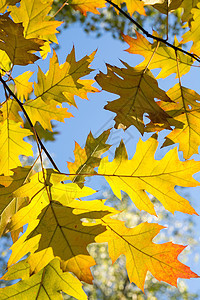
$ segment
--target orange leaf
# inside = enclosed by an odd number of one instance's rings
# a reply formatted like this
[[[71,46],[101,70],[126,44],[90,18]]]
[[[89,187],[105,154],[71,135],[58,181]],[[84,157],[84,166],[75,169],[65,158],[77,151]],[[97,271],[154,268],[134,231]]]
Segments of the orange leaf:
[[[87,12],[91,12],[95,14],[100,14],[98,10],[96,9],[105,7],[105,0],[70,0],[69,3],[69,5],[73,7],[75,10],[79,10],[82,14],[86,16],[87,14]]]
[[[177,260],[180,253],[184,250],[186,246],[178,245],[174,244],[171,242],[160,244],[153,243],[152,240],[164,227],[157,224],[143,223],[133,228],[127,228],[122,221],[108,219],[106,216],[102,221],[103,225],[107,225],[107,231],[95,238],[96,242],[108,242],[109,254],[113,262],[113,264],[122,253],[126,256],[126,267],[130,281],[135,283],[144,292],[144,284],[147,272],[149,270],[157,280],[166,282],[174,286],[177,286],[177,278],[198,278],[199,276],[190,270],[191,269]]]

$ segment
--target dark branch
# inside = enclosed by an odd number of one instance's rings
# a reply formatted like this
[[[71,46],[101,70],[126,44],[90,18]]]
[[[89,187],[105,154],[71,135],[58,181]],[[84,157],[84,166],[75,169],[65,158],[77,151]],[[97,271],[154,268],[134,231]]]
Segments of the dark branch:
[[[25,109],[20,101],[15,95],[4,80],[0,73],[0,80],[2,83],[4,87],[8,92],[16,101],[19,105],[25,116],[27,120],[30,125],[30,126],[37,138],[38,142],[39,143],[42,150],[44,151],[48,158],[51,163],[55,169],[59,172],[60,172],[57,166],[49,153],[37,133],[32,122],[29,117]]]
[[[110,4],[114,7],[122,14],[128,19],[138,28],[149,38],[151,38],[160,42],[161,42],[177,51],[181,52],[191,57],[197,61],[200,62],[200,57],[199,57],[195,54],[193,54],[187,51],[182,49],[182,48],[177,47],[170,43],[166,40],[160,37],[155,36],[151,34],[146,30],[137,22],[130,16],[125,12],[117,5],[111,1],[110,0],[106,0],[106,2]]]

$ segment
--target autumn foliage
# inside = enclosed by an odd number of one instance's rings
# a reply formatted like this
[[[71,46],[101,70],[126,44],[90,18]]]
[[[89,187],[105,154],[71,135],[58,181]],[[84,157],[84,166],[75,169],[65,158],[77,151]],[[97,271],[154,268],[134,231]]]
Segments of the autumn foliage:
[[[120,211],[105,204],[105,199],[97,200],[94,189],[87,186],[87,178],[93,176],[97,179],[104,177],[117,197],[121,199],[121,191],[127,193],[137,208],[156,216],[156,212],[151,195],[158,199],[166,209],[172,213],[176,211],[193,215],[197,213],[188,200],[179,195],[175,190],[175,186],[188,187],[200,186],[192,176],[200,170],[200,162],[190,159],[193,154],[197,154],[200,143],[200,94],[182,85],[181,78],[200,62],[200,6],[199,1],[175,0],[170,1],[150,0],[115,0],[111,1],[99,0],[75,0],[63,1],[63,5],[68,5],[86,15],[88,11],[98,15],[100,9],[110,5],[121,14],[121,3],[126,3],[127,9],[124,13],[124,17],[132,18],[134,12],[145,15],[146,6],[152,6],[162,14],[167,15],[179,9],[184,26],[188,28],[179,43],[175,36],[173,45],[153,31],[151,35],[144,30],[136,31],[134,38],[123,34],[123,39],[130,47],[125,51],[143,56],[144,60],[134,68],[123,61],[123,68],[108,65],[106,74],[99,72],[94,79],[82,79],[86,75],[90,75],[91,71],[90,65],[96,52],[76,61],[74,47],[66,58],[65,63],[60,66],[56,52],[52,48],[52,43],[57,43],[58,27],[63,23],[54,19],[51,13],[52,0],[1,0],[0,5],[0,75],[1,87],[0,128],[0,235],[10,232],[13,240],[12,251],[3,280],[21,279],[18,283],[0,289],[0,299],[62,299],[61,291],[79,300],[88,299],[80,281],[92,284],[93,276],[90,268],[95,265],[95,261],[88,251],[87,246],[91,243],[108,243],[109,255],[114,263],[122,253],[126,258],[126,263],[129,280],[143,290],[147,270],[158,280],[177,286],[177,279],[198,277],[190,268],[179,261],[178,256],[186,247],[169,242],[158,244],[151,241],[164,227],[155,223],[142,223],[134,228],[127,228],[120,218]],[[115,113],[115,128],[128,129],[133,124],[142,135],[146,132],[152,132],[152,137],[145,141],[139,140],[134,156],[130,160],[123,140],[116,149],[114,158],[111,162],[106,153],[111,146],[107,142],[111,130],[106,130],[95,138],[90,132],[83,149],[76,142],[74,152],[75,162],[68,162],[69,173],[64,173],[58,169],[35,127],[38,122],[44,130],[53,131],[51,120],[62,122],[73,115],[67,110],[72,106],[77,107],[75,96],[87,100],[87,94],[100,92],[94,85],[95,80],[104,91],[119,95],[116,100],[108,102],[105,109]],[[39,59],[45,59],[50,51],[51,55],[48,72],[44,73],[38,66],[36,83],[31,81],[32,72],[27,71],[13,78],[12,72],[16,65],[25,66],[33,64]],[[165,129],[169,129],[163,147],[178,143],[185,160],[179,160],[177,147],[171,148],[161,160],[155,159],[155,153],[158,146],[157,136]],[[34,136],[39,153],[32,165],[22,167],[21,156],[33,156],[32,146],[27,137]],[[179,81],[167,91],[160,89],[157,79],[164,79],[173,73]],[[53,168],[45,168],[43,161],[44,152]],[[155,69],[160,69],[156,79],[151,71]],[[92,195],[94,200],[86,200],[80,198]],[[35,161],[39,162],[40,169],[35,169]]]

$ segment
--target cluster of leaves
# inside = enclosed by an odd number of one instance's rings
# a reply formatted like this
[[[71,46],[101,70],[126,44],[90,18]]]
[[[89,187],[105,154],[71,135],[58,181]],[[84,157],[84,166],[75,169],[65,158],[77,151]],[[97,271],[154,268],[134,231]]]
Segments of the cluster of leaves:
[[[115,113],[115,127],[126,129],[134,125],[142,135],[146,132],[154,132],[151,138],[144,142],[140,138],[133,159],[128,159],[126,148],[122,140],[116,151],[114,159],[110,162],[107,157],[101,157],[111,146],[106,143],[110,133],[109,129],[96,138],[90,133],[83,149],[76,143],[74,153],[75,161],[68,163],[69,173],[61,173],[43,143],[35,126],[38,121],[45,130],[53,131],[52,120],[63,121],[73,115],[61,105],[76,106],[75,96],[87,100],[87,93],[95,93],[100,91],[91,85],[96,81],[92,79],[80,79],[92,71],[89,67],[95,55],[95,52],[76,61],[74,47],[64,63],[60,66],[55,50],[50,60],[49,68],[46,74],[38,67],[37,82],[29,82],[33,72],[25,72],[14,78],[12,72],[16,65],[25,66],[33,64],[39,59],[39,54],[44,60],[51,49],[51,43],[57,43],[56,34],[61,22],[56,20],[51,16],[52,0],[2,0],[0,6],[0,61],[1,73],[0,78],[6,99],[1,103],[0,116],[0,202],[1,215],[0,230],[1,234],[11,232],[13,242],[11,255],[7,265],[8,270],[2,279],[7,280],[22,279],[19,283],[0,289],[0,299],[33,299],[62,299],[61,291],[78,299],[87,299],[80,282],[92,283],[93,277],[90,269],[96,262],[86,249],[90,243],[108,243],[109,255],[113,263],[123,254],[126,258],[126,268],[130,282],[134,282],[143,292],[147,270],[158,280],[177,286],[177,278],[195,278],[199,277],[177,259],[179,255],[186,247],[169,242],[158,244],[151,241],[164,227],[156,223],[143,222],[132,228],[126,227],[123,221],[116,217],[121,211],[105,204],[105,200],[96,200],[94,190],[84,184],[87,176],[104,177],[117,197],[121,199],[121,190],[128,194],[138,209],[156,216],[156,211],[150,195],[156,197],[163,205],[165,209],[172,213],[176,211],[192,215],[197,213],[187,200],[175,191],[175,186],[194,187],[200,185],[192,176],[200,170],[200,162],[188,158],[197,152],[200,144],[199,127],[199,107],[200,95],[181,84],[181,76],[189,72],[200,54],[199,28],[200,4],[197,0],[188,5],[188,1],[138,0],[71,0],[63,3],[63,7],[67,4],[84,14],[88,12],[99,14],[98,9],[111,5],[141,29],[144,34],[154,39],[153,44],[143,35],[137,32],[136,39],[123,34],[123,38],[129,45],[128,53],[144,55],[144,61],[134,68],[125,63],[123,68],[107,65],[107,74],[100,73],[94,78],[103,90],[119,95],[118,99],[108,103],[104,108]],[[147,6],[151,6],[166,17],[175,10],[182,8],[183,13],[181,17],[188,30],[183,36],[180,44],[175,37],[173,45],[162,39],[155,31],[152,36],[131,18],[134,12],[144,15]],[[179,161],[177,148],[170,149],[160,161],[154,158],[158,146],[157,135],[164,129],[170,130],[163,147],[179,142],[179,150],[183,151],[184,161]],[[23,139],[31,135],[35,137],[39,155],[35,159],[40,161],[41,171],[34,171],[34,164],[22,168],[19,156],[33,156],[32,145]],[[158,83],[151,71],[156,68],[160,69],[157,79],[164,79],[174,73],[180,82],[166,92],[158,87]],[[41,152],[46,154],[55,169],[45,168]],[[193,42],[191,49],[187,52],[182,49],[182,44]],[[128,10],[123,12],[120,5],[125,2]],[[81,197],[91,196],[95,199],[81,201]],[[25,117],[31,128],[25,128]]]

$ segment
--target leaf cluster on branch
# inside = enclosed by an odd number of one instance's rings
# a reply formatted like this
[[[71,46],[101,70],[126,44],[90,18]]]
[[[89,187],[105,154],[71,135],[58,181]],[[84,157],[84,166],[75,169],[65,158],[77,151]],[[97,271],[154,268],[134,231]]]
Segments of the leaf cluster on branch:
[[[197,154],[200,143],[199,103],[200,95],[182,84],[182,77],[194,67],[199,67],[200,57],[200,2],[183,0],[77,0],[61,1],[60,9],[52,15],[53,0],[3,0],[0,4],[0,78],[2,89],[0,116],[0,235],[10,232],[13,240],[12,251],[3,280],[22,279],[18,283],[0,289],[0,299],[62,299],[63,292],[77,299],[88,299],[80,281],[92,284],[93,278],[90,268],[95,265],[95,261],[86,248],[92,243],[108,243],[109,255],[113,263],[123,254],[126,258],[126,267],[129,280],[134,283],[143,291],[148,270],[158,280],[177,287],[177,278],[196,278],[200,277],[177,259],[179,255],[186,247],[169,242],[159,244],[152,241],[164,227],[156,223],[143,222],[133,228],[128,228],[120,218],[120,210],[105,204],[105,199],[99,200],[94,189],[87,186],[86,177],[105,178],[116,196],[121,199],[121,191],[127,193],[137,208],[155,216],[157,215],[151,195],[157,198],[168,212],[174,213],[176,211],[192,215],[197,213],[188,200],[178,194],[175,190],[175,186],[188,187],[197,187],[200,183],[192,177],[200,170],[200,162],[190,158],[193,154]],[[142,55],[145,59],[138,65],[134,67],[123,61],[123,68],[107,65],[107,74],[99,72],[94,79],[87,79],[92,71],[90,65],[94,58],[96,51],[77,60],[74,47],[60,66],[55,49],[51,50],[53,44],[58,43],[56,35],[62,22],[55,19],[56,15],[66,6],[79,11],[85,16],[88,12],[99,15],[99,9],[113,9],[137,27],[136,36],[131,37],[122,33],[122,37],[129,46],[128,53]],[[38,122],[44,130],[53,131],[52,119],[61,122],[73,116],[68,110],[72,106],[77,107],[75,95],[86,100],[89,93],[99,93],[98,89],[92,85],[97,82],[104,91],[119,95],[118,99],[108,102],[104,109],[115,113],[115,129],[126,129],[134,125],[141,134],[152,132],[152,136],[147,141],[139,140],[134,156],[130,160],[123,140],[116,149],[114,158],[111,162],[105,154],[111,146],[107,141],[111,131],[106,129],[96,138],[90,132],[83,149],[76,142],[74,153],[75,161],[68,163],[68,173],[61,171],[45,146],[37,129]],[[166,27],[167,38],[161,36],[156,32],[149,33],[132,15],[136,12],[144,17],[149,7],[158,11],[166,21],[168,27],[168,17],[176,11],[181,12],[181,19],[187,29],[179,43],[175,36],[173,44],[168,41],[168,29]],[[45,74],[38,66],[37,82],[30,81],[33,73],[27,71],[13,78],[15,66],[28,66],[35,63],[40,57],[44,60],[52,50],[48,70]],[[177,147],[169,150],[161,160],[155,159],[155,153],[158,146],[157,136],[165,129],[170,131],[166,137],[163,147],[179,143],[179,150],[183,152],[184,161],[179,160]],[[21,156],[33,156],[32,146],[27,137],[34,136],[39,154],[30,166],[22,166]],[[179,81],[167,91],[159,88],[158,79],[164,79],[173,73]],[[44,167],[43,152],[52,165],[52,169]],[[156,79],[151,71],[158,68],[159,72]],[[80,199],[92,195],[94,200]],[[37,161],[40,165],[40,170],[34,169]]]

